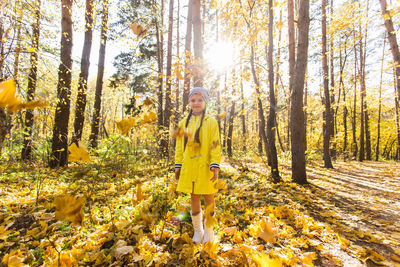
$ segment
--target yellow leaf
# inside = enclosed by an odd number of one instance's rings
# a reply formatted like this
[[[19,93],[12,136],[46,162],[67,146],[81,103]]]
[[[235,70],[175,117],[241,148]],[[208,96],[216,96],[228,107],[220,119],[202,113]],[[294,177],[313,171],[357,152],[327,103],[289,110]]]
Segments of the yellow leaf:
[[[389,256],[391,257],[390,258],[395,261],[400,263],[400,257],[394,254]]]
[[[212,204],[207,206],[205,211],[206,221],[206,225],[207,227],[211,227],[215,224],[217,223],[217,222],[214,215],[213,217],[211,214],[214,214],[214,208],[215,204],[214,203]]]
[[[140,25],[136,23],[134,23],[130,25],[130,29],[131,28],[135,35],[139,36],[143,35],[147,32],[148,28],[148,27],[145,29]]]
[[[150,123],[156,121],[157,117],[156,113],[152,112],[151,112],[147,114],[144,114],[144,117],[141,123],[143,124],[148,123]]]
[[[184,130],[178,127],[177,127],[173,129],[172,128],[171,135],[172,137],[176,139],[181,138],[184,134]]]
[[[265,241],[271,243],[273,243],[276,235],[277,235],[277,231],[278,230],[274,229],[274,225],[273,222],[265,220],[260,223],[260,231],[258,237],[259,237]]]
[[[120,121],[116,122],[117,128],[121,133],[122,135],[126,135],[131,129],[132,127],[136,125],[136,121],[135,118],[130,118],[128,119],[124,119]]]
[[[79,147],[74,143],[71,144],[68,149],[69,149],[70,155],[69,153],[68,160],[70,162],[90,162],[91,159],[90,158],[89,154],[86,150],[83,144],[79,141],[78,143]]]
[[[337,234],[338,241],[345,247],[348,247],[350,245],[350,241],[346,239],[342,238]]]
[[[54,202],[56,209],[55,215],[56,219],[60,220],[69,221],[75,224],[77,224],[82,225],[84,217],[83,206],[85,202],[85,198],[83,197],[77,197],[70,195],[66,195],[64,196],[59,196],[55,197]]]
[[[30,266],[25,264],[22,262],[25,260],[25,256],[23,254],[20,250],[15,250],[17,251],[13,251],[6,255],[4,257],[2,261],[3,264],[10,267],[21,267]]]
[[[282,267],[283,265],[281,260],[277,258],[271,258],[270,256],[263,253],[252,253],[251,256],[252,260],[255,262],[258,267]]]
[[[146,198],[142,191],[142,188],[140,183],[139,182],[136,186],[136,190],[134,192],[133,190],[133,194],[132,201],[133,205],[136,205]]]
[[[254,159],[257,163],[262,164],[263,162],[262,158],[257,155],[254,155],[253,157],[253,161]]]
[[[143,104],[147,106],[153,104],[153,103],[147,96],[146,98],[143,102]]]
[[[7,107],[11,108],[12,107],[17,106],[22,103],[15,97],[16,90],[16,86],[15,81],[12,79],[4,82],[0,82],[0,107]]]
[[[226,112],[222,112],[224,113],[218,114],[218,116],[221,120],[222,119],[226,117],[227,113]]]
[[[226,185],[225,180],[219,180],[214,184],[214,188],[218,190],[226,189]]]

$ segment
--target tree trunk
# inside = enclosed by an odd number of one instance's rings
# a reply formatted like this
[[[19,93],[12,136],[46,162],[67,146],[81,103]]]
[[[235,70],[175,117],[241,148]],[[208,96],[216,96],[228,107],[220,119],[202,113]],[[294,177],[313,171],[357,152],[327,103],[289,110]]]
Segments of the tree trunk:
[[[16,21],[17,34],[16,38],[17,42],[15,48],[15,53],[14,68],[14,72],[13,74],[15,82],[16,82],[17,88],[19,88],[19,80],[18,82],[19,68],[20,57],[21,47],[21,31],[22,25],[23,12],[20,12],[18,16],[17,23]],[[40,3],[40,0],[37,1]]]
[[[171,101],[172,97],[171,86],[172,79],[171,75],[172,63],[172,52],[173,18],[174,0],[170,0],[169,11],[168,31],[167,50],[167,58],[166,73],[165,104],[164,112],[163,113],[164,117],[163,121],[164,125],[163,125],[165,130],[162,136],[162,154],[164,157],[168,155],[169,138],[170,116],[171,118],[172,105]]]
[[[102,21],[100,46],[99,53],[99,57],[98,70],[96,84],[95,99],[93,112],[93,116],[91,128],[90,141],[90,148],[96,148],[98,144],[98,137],[100,121],[101,100],[103,85],[104,67],[106,47],[107,36],[108,20],[108,16],[109,0],[105,0],[103,3],[103,10]]]
[[[243,145],[243,151],[245,152],[247,151],[246,138],[247,133],[246,128],[245,108],[244,105],[244,96],[243,83],[243,79],[244,78],[240,77],[241,96],[241,115],[242,127]]]
[[[303,100],[303,93],[306,68],[307,68],[308,50],[308,46],[309,24],[310,20],[309,15],[309,0],[300,0],[299,15],[298,28],[299,32],[299,36],[297,50],[297,58],[295,68],[295,74],[293,90],[291,97],[291,120],[290,125],[292,138],[291,139],[292,163],[292,180],[299,184],[307,184],[305,154],[305,138],[304,123]]]
[[[276,139],[275,134],[276,124],[275,126],[276,116],[276,105],[275,88],[274,81],[273,58],[273,36],[274,22],[273,5],[273,1],[269,0],[269,14],[268,37],[267,62],[268,66],[269,95],[270,106],[269,109],[269,114],[267,122],[267,134],[269,157],[271,165],[271,174],[274,182],[276,183],[280,181],[281,179],[279,174],[277,153],[275,141]]]
[[[59,166],[66,166],[68,162],[68,127],[70,108],[71,81],[72,59],[71,53],[72,51],[73,28],[72,15],[72,10],[73,0],[62,0],[61,43],[61,61],[58,72],[59,79],[58,80],[57,91],[58,101],[55,113],[55,118],[54,122],[52,146],[52,151],[49,166],[53,168]]]
[[[33,31],[32,34],[32,47],[34,50],[31,54],[31,67],[28,79],[27,101],[32,101],[35,97],[37,77],[38,58],[39,40],[40,35],[41,1],[39,0],[37,4],[35,16],[36,21],[32,26]],[[21,153],[21,157],[23,160],[27,160],[31,158],[32,146],[32,130],[34,119],[34,115],[33,110],[27,108],[25,115],[24,140],[24,146]]]
[[[186,34],[185,43],[184,64],[185,71],[184,76],[184,87],[182,101],[182,113],[184,113],[188,104],[188,97],[190,89],[190,82],[191,72],[189,67],[190,65],[191,52],[192,36],[192,30],[193,26],[192,21],[192,5],[193,7],[192,1],[194,0],[190,0],[189,3],[188,7],[187,22]]]
[[[363,45],[362,38],[361,36],[359,46],[360,44],[360,65],[359,69],[360,85],[361,90],[360,91],[360,142],[359,161],[363,161],[365,158],[365,103],[364,105],[365,99],[365,80],[363,68],[365,68],[365,64],[363,54]],[[360,28],[360,34],[362,37],[361,26]]]
[[[394,89],[395,97],[395,115],[396,125],[397,141],[396,160],[400,160],[400,131],[399,114],[399,105],[400,103],[398,94],[396,97],[396,86],[398,81],[399,80],[394,77],[394,83],[395,91]],[[396,70],[393,71],[394,76],[397,76],[396,75]]]
[[[195,59],[194,66],[193,81],[194,87],[203,87],[203,61],[202,63],[203,57],[203,45],[202,34],[201,27],[202,29],[201,10],[201,0],[192,0],[193,6],[192,5],[193,33],[193,39],[194,55]]]
[[[384,40],[382,54],[381,68],[380,79],[379,91],[378,108],[378,114],[377,133],[377,138],[375,150],[375,161],[378,161],[379,159],[379,154],[380,136],[381,116],[382,88],[383,72],[384,64],[385,52],[386,40],[386,36],[384,36]],[[395,92],[396,94],[396,89]]]
[[[229,158],[232,158],[233,153],[232,150],[232,143],[233,127],[235,112],[235,101],[231,101],[231,108],[228,120],[228,125],[227,144],[227,153]],[[234,88],[236,87],[232,86],[232,95],[234,95]]]
[[[353,158],[356,159],[358,152],[358,148],[356,134],[356,117],[357,105],[356,107],[357,99],[357,80],[358,76],[357,71],[357,61],[358,63],[357,55],[357,51],[355,43],[355,40],[354,42],[354,54],[355,58],[354,62],[354,87],[353,104],[353,108],[352,125],[352,129],[353,143],[352,147],[353,151]],[[356,37],[354,33],[354,38]]]
[[[164,4],[164,0],[162,0],[161,3],[161,24],[157,21],[155,24],[156,28],[157,50],[158,77],[158,93],[157,91],[158,104],[157,121],[159,133],[163,133],[163,76],[163,59],[164,55],[163,50],[163,22]],[[158,143],[159,147],[163,147],[160,141]]]
[[[322,27],[322,60],[323,76],[323,80],[324,94],[323,103],[325,107],[324,111],[323,130],[323,150],[324,168],[334,168],[331,161],[330,150],[330,139],[333,133],[332,116],[330,103],[331,97],[330,99],[329,76],[329,72],[327,60],[327,51],[326,46],[327,48],[326,31],[326,0],[322,0],[322,19],[321,23]]]
[[[260,137],[264,146],[264,149],[268,157],[268,143],[265,128],[265,120],[262,102],[261,98],[260,85],[255,67],[254,58],[255,57],[254,52],[254,47],[252,44],[251,49],[251,56],[250,61],[252,74],[256,89],[257,98],[259,126],[259,131]]]
[[[343,123],[344,129],[343,152],[346,152],[347,146],[347,138],[348,133],[347,126],[347,119],[348,111],[346,101],[346,92],[344,84],[343,75],[347,59],[347,49],[346,51],[347,42],[345,42],[344,46],[345,56],[343,59],[342,52],[342,47],[339,51],[339,63],[340,65],[339,90],[342,89],[343,91]]]
[[[294,4],[293,0],[288,0],[288,37],[289,45],[288,43],[289,53],[289,88],[287,108],[288,112],[287,131],[287,149],[290,150],[290,133],[291,113],[290,115],[291,109],[291,93],[293,89],[294,83],[293,85],[295,74],[296,53],[295,48],[295,39],[294,16]]]
[[[175,114],[174,121],[175,125],[178,125],[180,118],[179,108],[180,104],[180,97],[179,99],[180,91],[180,79],[178,75],[176,75],[176,79],[175,104],[175,111],[174,116]],[[177,18],[176,36],[176,41],[177,53],[176,51],[177,62],[180,63],[180,36],[179,32],[180,26],[180,0],[178,0],[177,3]]]
[[[74,127],[74,133],[71,141],[77,143],[82,137],[83,128],[85,116],[86,98],[87,92],[87,88],[88,76],[90,64],[90,58],[92,41],[93,23],[93,0],[86,0],[85,19],[85,32],[84,43],[82,51],[80,73],[79,78],[78,91],[77,95],[75,112]]]
[[[396,32],[393,26],[393,23],[391,18],[390,13],[387,9],[387,4],[386,0],[380,0],[381,8],[383,16],[385,21],[384,22],[388,35],[388,40],[390,45],[390,49],[392,53],[393,59],[394,64],[395,62],[395,70],[397,89],[397,96],[399,103],[400,101],[400,54],[398,45],[396,37]]]

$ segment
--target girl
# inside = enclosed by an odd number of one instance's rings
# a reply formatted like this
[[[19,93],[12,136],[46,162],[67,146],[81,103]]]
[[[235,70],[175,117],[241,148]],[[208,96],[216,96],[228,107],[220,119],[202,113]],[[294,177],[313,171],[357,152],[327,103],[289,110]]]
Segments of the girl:
[[[203,217],[201,209],[201,197],[204,197],[206,211],[210,204],[214,208],[214,195],[217,191],[214,187],[214,183],[217,179],[221,155],[219,131],[217,121],[213,118],[207,115],[205,106],[208,99],[208,92],[204,88],[196,87],[190,90],[189,97],[189,101],[190,111],[188,117],[180,121],[179,128],[184,129],[184,135],[177,139],[175,153],[175,176],[178,181],[177,191],[191,194],[191,214],[194,231],[193,242],[200,243],[213,242],[214,237],[213,226],[207,226],[207,215],[213,217],[214,215],[214,210],[210,210],[210,214],[206,214],[203,228]]]

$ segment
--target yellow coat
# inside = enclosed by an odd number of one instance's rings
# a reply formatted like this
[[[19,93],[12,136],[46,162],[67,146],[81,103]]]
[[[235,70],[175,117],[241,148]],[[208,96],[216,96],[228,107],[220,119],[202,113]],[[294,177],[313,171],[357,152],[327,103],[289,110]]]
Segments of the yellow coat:
[[[176,140],[175,157],[175,168],[181,168],[180,176],[178,182],[177,191],[186,193],[203,194],[213,194],[218,191],[214,188],[214,183],[210,180],[213,176],[213,172],[209,168],[214,167],[219,168],[221,157],[221,149],[218,124],[216,120],[208,115],[205,115],[202,126],[200,130],[200,145],[193,143],[194,134],[196,129],[200,127],[201,116],[196,116],[192,115],[189,122],[188,129],[192,136],[188,136],[188,141],[184,150],[184,137],[181,137]],[[184,130],[187,117],[179,121],[179,128]]]

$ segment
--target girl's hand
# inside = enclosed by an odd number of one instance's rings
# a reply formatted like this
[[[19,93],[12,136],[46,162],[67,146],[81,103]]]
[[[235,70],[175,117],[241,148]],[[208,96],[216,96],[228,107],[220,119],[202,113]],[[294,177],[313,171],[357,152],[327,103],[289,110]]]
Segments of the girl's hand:
[[[177,168],[179,169],[175,169],[175,179],[178,180],[179,180],[180,174],[180,170],[182,169]]]
[[[215,172],[214,173],[213,177],[211,179],[212,182],[215,182],[217,180],[218,176],[218,168],[213,167],[212,169],[211,167],[211,171]]]

